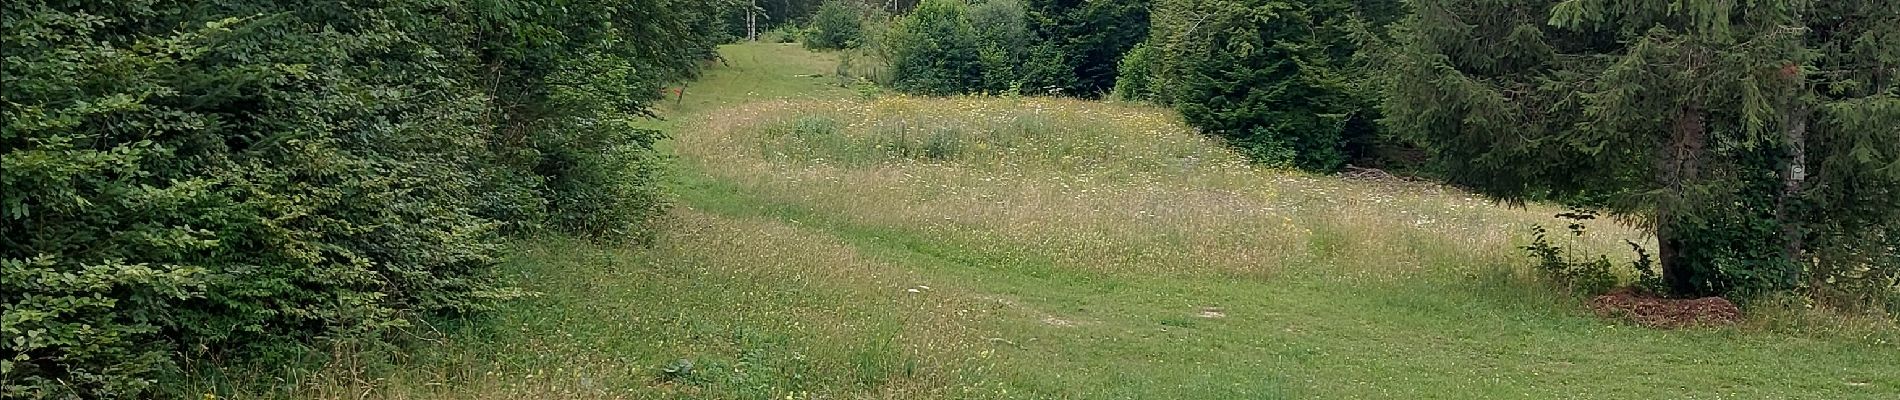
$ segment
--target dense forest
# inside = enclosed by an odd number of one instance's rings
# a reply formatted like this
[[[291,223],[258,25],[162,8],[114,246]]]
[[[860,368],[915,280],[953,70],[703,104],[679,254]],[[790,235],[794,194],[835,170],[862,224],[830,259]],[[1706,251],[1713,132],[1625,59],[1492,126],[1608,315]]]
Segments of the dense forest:
[[[632,127],[665,82],[691,77],[725,35],[712,22],[724,17],[691,1],[659,0],[585,4],[547,1],[397,2],[8,2],[4,7],[4,173],[0,304],[4,304],[4,398],[128,398],[179,375],[183,360],[289,357],[319,342],[377,341],[419,317],[475,311],[520,294],[487,273],[507,236],[550,231],[615,238],[636,237],[662,204],[655,181],[661,160],[652,147],[659,133]]]
[[[1635,280],[1616,277],[1607,258],[1557,249],[1542,239],[1525,248],[1552,278],[1593,295],[1626,285],[1668,296],[1795,297],[1832,307],[1890,311],[1900,300],[1900,21],[1900,1],[1384,0],[638,0],[607,2],[521,0],[339,2],[13,1],[1,6],[0,269],[0,398],[131,398],[178,394],[168,384],[199,360],[283,361],[342,342],[385,346],[395,332],[431,318],[476,313],[528,294],[492,273],[514,238],[560,235],[614,243],[646,242],[665,207],[668,155],[654,146],[670,134],[640,127],[667,91],[720,61],[717,45],[746,40],[783,41],[838,54],[837,83],[925,96],[1038,96],[1157,104],[1261,166],[1324,174],[1372,168],[1460,187],[1508,204],[1551,203],[1572,207],[1573,231],[1598,216],[1654,233],[1654,247],[1633,242]]]

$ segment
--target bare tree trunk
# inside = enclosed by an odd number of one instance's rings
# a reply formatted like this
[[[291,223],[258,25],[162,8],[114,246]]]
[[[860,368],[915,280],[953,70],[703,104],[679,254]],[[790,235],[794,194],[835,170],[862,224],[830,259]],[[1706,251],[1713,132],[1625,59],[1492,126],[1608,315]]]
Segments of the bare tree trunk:
[[[1702,153],[1707,141],[1707,132],[1703,112],[1698,106],[1685,106],[1677,112],[1670,130],[1671,136],[1660,160],[1661,182],[1666,189],[1667,197],[1661,203],[1656,213],[1655,229],[1658,239],[1658,257],[1664,282],[1672,293],[1678,295],[1698,293],[1693,274],[1682,254],[1681,237],[1675,226],[1678,215],[1689,202],[1688,198],[1690,187],[1699,177]]]
[[[1789,159],[1780,172],[1781,190],[1776,200],[1775,219],[1782,232],[1785,257],[1794,265],[1800,265],[1804,256],[1804,230],[1799,217],[1790,207],[1804,189],[1807,176],[1807,158],[1805,144],[1811,112],[1806,105],[1799,101],[1798,92],[1785,107],[1783,113],[1783,134],[1789,150]]]
[[[1807,119],[1810,113],[1806,106],[1791,106],[1796,109],[1791,111],[1783,117],[1788,119],[1782,130],[1782,138],[1788,139],[1788,164],[1779,172],[1782,179],[1782,190],[1779,197],[1775,201],[1775,220],[1782,228],[1783,250],[1793,260],[1801,255],[1801,225],[1798,218],[1788,208],[1799,196],[1807,183]]]
[[[757,5],[757,0],[752,0],[747,10],[747,15],[746,19],[747,23],[747,41],[757,41],[759,38],[757,30],[757,17],[759,9]]]
[[[1680,253],[1681,246],[1673,225],[1669,220],[1672,216],[1665,211],[1659,211],[1656,216],[1655,233],[1658,239],[1656,257],[1667,292],[1662,294],[1684,294],[1693,292],[1694,286]]]

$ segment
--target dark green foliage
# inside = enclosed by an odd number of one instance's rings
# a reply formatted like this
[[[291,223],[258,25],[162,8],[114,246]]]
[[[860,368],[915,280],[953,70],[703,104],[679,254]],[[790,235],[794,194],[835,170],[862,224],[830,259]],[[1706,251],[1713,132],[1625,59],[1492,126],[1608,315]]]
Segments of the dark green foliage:
[[[926,0],[910,13],[895,21],[881,43],[891,70],[893,88],[909,92],[933,95],[977,93],[1015,93],[1024,83],[1024,75],[1031,71],[1021,63],[1030,53],[1034,38],[1027,26],[1025,9],[1015,0],[992,0],[970,5],[954,0]]]
[[[1542,226],[1532,226],[1532,243],[1522,247],[1535,262],[1536,269],[1546,281],[1560,285],[1587,297],[1606,293],[1620,285],[1619,279],[1612,271],[1613,264],[1605,255],[1589,255],[1552,243],[1547,229]],[[1638,274],[1634,286],[1653,293],[1663,289],[1660,278],[1655,269],[1654,262],[1646,248],[1632,241],[1625,240],[1637,257],[1630,265]],[[1565,228],[1573,238],[1587,235],[1589,223],[1599,217],[1595,212],[1583,209],[1573,209],[1554,216],[1569,221]]]
[[[1038,39],[1039,43],[1033,45],[1028,49],[1026,61],[1017,67],[1022,75],[1021,88],[1025,94],[1038,94],[1057,95],[1071,93],[1077,79],[1070,64],[1073,57],[1065,52],[1059,44],[1045,40]]]
[[[1147,35],[1147,1],[1095,1],[1091,2],[995,0],[974,1],[926,0],[897,21],[890,34],[881,39],[888,52],[885,57],[894,75],[893,85],[901,90],[924,94],[989,93],[1063,94],[1093,97],[1106,94],[1113,84],[1120,56]],[[975,68],[968,64],[971,59],[977,60]]]
[[[1900,3],[1876,0],[1818,1],[1801,17],[1811,31],[1804,39],[1814,58],[1800,70],[1809,81],[1803,89],[1812,91],[1814,130],[1806,137],[1804,179],[1796,188],[1800,195],[1788,214],[1800,216],[1792,248],[1805,249],[1815,262],[1806,264],[1803,284],[1824,299],[1843,304],[1886,304],[1890,313],[1900,309],[1900,243],[1900,22]]]
[[[1771,170],[1760,168],[1755,179],[1738,180],[1732,195],[1735,199],[1724,204],[1706,205],[1696,215],[1677,218],[1672,228],[1679,234],[1676,267],[1695,286],[1691,294],[1734,294],[1748,296],[1794,288],[1798,281],[1799,268],[1782,253],[1786,250],[1779,245],[1782,232],[1774,217],[1775,184],[1777,180]],[[1762,165],[1771,165],[1765,159]]]
[[[1088,97],[1097,97],[1109,93],[1116,84],[1119,64],[1125,53],[1148,38],[1151,0],[1029,0],[1027,4],[1032,30],[1049,49],[1035,53],[1025,61],[1044,73],[1027,75],[1026,89]]]
[[[1843,270],[1892,271],[1892,247],[1880,250],[1836,240],[1842,228],[1880,238],[1900,221],[1899,170],[1900,115],[1892,86],[1900,51],[1893,41],[1896,24],[1870,22],[1900,19],[1900,6],[1884,1],[1806,2],[1654,2],[1607,0],[1461,2],[1417,1],[1386,56],[1386,123],[1395,131],[1413,134],[1452,181],[1508,200],[1551,199],[1608,209],[1657,232],[1663,281],[1675,295],[1759,292],[1836,285]]]
[[[547,200],[549,223],[563,231],[607,238],[644,237],[643,222],[663,209],[663,201],[658,180],[663,161],[652,145],[662,138],[661,132],[633,127],[635,118],[658,88],[653,86],[655,79],[638,77],[638,67],[627,58],[596,52],[590,52],[576,57],[550,76],[547,103],[559,106],[560,113],[541,117],[547,127],[532,138],[532,145],[540,154],[532,170],[545,181],[544,196]]]
[[[813,49],[841,49],[858,47],[864,41],[863,11],[859,9],[857,4],[839,0],[828,0],[818,8],[812,19],[809,30],[805,35],[803,46]]]
[[[979,90],[993,93],[1016,92],[1015,88],[1021,85],[1021,79],[1024,69],[1019,66],[1028,54],[1031,42],[1035,39],[1028,29],[1025,10],[1018,0],[989,0],[971,6],[968,14],[978,45],[979,56],[982,61],[984,80],[980,83]]]
[[[1189,124],[1230,141],[1260,161],[1322,171],[1338,169],[1352,159],[1368,157],[1367,144],[1377,137],[1372,93],[1361,88],[1367,75],[1350,63],[1356,48],[1350,34],[1355,22],[1350,5],[1335,1],[1217,0],[1174,0],[1157,3],[1149,59],[1130,66],[1145,70],[1148,75],[1136,75],[1146,84],[1126,83],[1121,90],[1131,93],[1151,93],[1150,98],[1179,109]]]
[[[329,342],[376,342],[419,317],[482,310],[494,301],[519,295],[484,273],[499,255],[502,230],[528,232],[548,224],[578,232],[608,234],[633,230],[659,207],[653,134],[627,126],[656,95],[660,82],[690,75],[715,42],[698,2],[655,0],[613,4],[536,2],[227,2],[199,4],[156,2],[7,2],[2,9],[0,144],[0,337],[0,398],[148,398],[155,383],[176,382],[182,360],[236,360],[310,351]]]
[[[1633,286],[1648,293],[1664,293],[1667,289],[1663,282],[1654,258],[1646,248],[1632,240],[1626,239],[1624,241],[1637,256],[1631,263],[1633,268],[1638,274]]]
[[[747,33],[746,15],[748,8],[757,7],[756,11],[760,13],[757,21],[759,33],[777,30],[794,29],[798,26],[816,23],[817,16],[828,3],[841,3],[859,10],[874,7],[882,7],[893,3],[886,0],[740,0],[736,1],[709,1],[698,6],[704,8],[718,8],[707,12],[719,18],[710,25],[719,28],[721,36],[731,38],[744,38]],[[895,4],[905,10],[918,0],[899,0]],[[784,39],[790,36],[779,36]]]
[[[967,16],[968,7],[959,0],[924,0],[909,14],[896,20],[884,40],[894,88],[908,92],[932,95],[946,95],[979,91],[984,81],[984,66],[979,39]]]
[[[1147,43],[1143,43],[1129,50],[1121,60],[1118,69],[1118,78],[1113,90],[1114,97],[1125,100],[1148,101],[1157,100],[1155,91],[1157,86],[1153,83],[1155,77],[1156,59]]]

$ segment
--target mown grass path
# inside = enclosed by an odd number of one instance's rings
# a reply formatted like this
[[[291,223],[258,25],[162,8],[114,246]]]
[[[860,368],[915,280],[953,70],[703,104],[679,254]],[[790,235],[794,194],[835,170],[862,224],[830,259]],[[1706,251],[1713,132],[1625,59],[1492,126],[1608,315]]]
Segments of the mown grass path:
[[[1900,352],[1892,325],[1851,320],[1806,329],[1786,325],[1805,316],[1763,317],[1737,328],[1655,331],[1588,317],[1571,296],[1557,295],[1514,274],[1520,230],[1546,210],[1496,208],[1458,193],[1416,184],[1350,182],[1245,167],[1152,108],[1061,100],[967,98],[856,100],[857,92],[835,85],[829,60],[788,45],[752,44],[724,48],[730,66],[714,67],[655,125],[676,137],[678,206],[652,246],[552,239],[525,243],[506,269],[528,289],[544,293],[455,331],[370,390],[394,398],[1473,398],[1900,398]],[[1627,231],[1604,226],[1605,238],[1577,245],[1612,250]]]

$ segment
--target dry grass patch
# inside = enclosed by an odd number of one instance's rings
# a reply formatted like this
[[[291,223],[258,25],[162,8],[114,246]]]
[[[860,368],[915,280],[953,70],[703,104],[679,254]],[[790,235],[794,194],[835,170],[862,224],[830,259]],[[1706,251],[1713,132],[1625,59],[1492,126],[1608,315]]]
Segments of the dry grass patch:
[[[747,192],[773,201],[807,206],[863,224],[920,230],[930,237],[985,248],[986,252],[1030,252],[1050,257],[1063,268],[1112,273],[1268,277],[1283,273],[1318,274],[1354,280],[1384,280],[1518,264],[1516,247],[1531,224],[1554,222],[1552,208],[1507,209],[1459,191],[1422,183],[1394,182],[1372,184],[1256,167],[1231,150],[1181,124],[1172,114],[1154,107],[1060,99],[953,98],[943,99],[893,97],[870,101],[773,101],[740,106],[695,122],[676,148],[711,179],[737,184]],[[1633,230],[1605,224],[1582,244],[1612,254],[1626,253],[1619,240],[1644,237]]]

